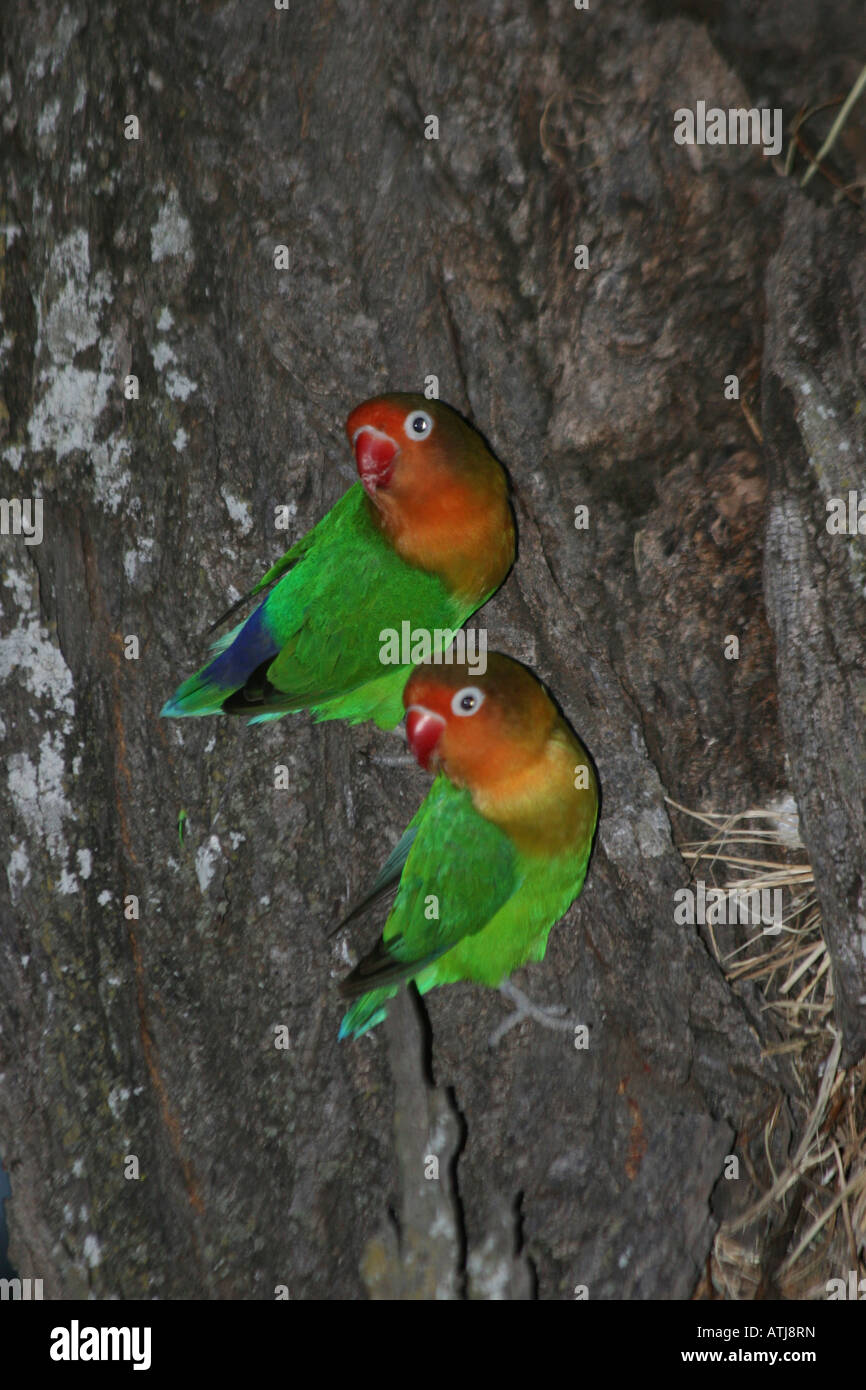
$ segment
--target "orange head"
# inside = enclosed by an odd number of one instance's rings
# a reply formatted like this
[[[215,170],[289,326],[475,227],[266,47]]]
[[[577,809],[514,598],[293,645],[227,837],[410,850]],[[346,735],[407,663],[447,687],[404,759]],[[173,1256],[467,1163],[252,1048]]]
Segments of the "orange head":
[[[598,786],[588,753],[557,710],[541,684],[523,665],[499,653],[490,653],[485,675],[471,675],[466,665],[426,664],[415,667],[403,693],[408,743],[424,769],[440,769],[457,786],[468,789],[477,810],[508,833],[521,848],[533,854],[553,855],[591,840],[598,807]]]
[[[541,684],[525,667],[500,653],[490,653],[485,675],[471,674],[467,665],[423,664],[415,668],[403,692],[408,742],[419,764],[429,771],[440,767],[457,785],[474,786],[494,783],[541,756],[558,713]]]
[[[408,564],[439,575],[448,588],[462,598],[478,602],[503,581],[513,561],[515,541],[506,474],[477,432],[446,404],[414,393],[395,393],[370,399],[352,410],[345,426],[373,518]]]

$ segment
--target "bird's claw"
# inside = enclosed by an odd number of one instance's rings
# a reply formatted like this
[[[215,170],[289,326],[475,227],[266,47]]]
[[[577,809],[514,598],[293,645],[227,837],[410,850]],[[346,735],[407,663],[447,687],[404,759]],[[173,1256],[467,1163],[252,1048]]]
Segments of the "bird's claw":
[[[526,1019],[530,1019],[551,1030],[573,1033],[575,1025],[574,1019],[569,1016],[566,1006],[557,1004],[544,1007],[537,1005],[510,981],[505,981],[499,988],[500,992],[517,1006],[497,1027],[489,1037],[489,1047],[495,1048],[508,1031]]]

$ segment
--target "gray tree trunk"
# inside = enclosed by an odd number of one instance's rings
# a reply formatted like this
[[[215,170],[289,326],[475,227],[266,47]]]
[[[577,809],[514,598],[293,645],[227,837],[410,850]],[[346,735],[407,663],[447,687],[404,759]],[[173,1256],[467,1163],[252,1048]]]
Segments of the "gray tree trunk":
[[[862,220],[846,202],[821,208],[755,148],[676,145],[672,112],[683,105],[796,107],[850,87],[861,4],[837,0],[828,16],[801,0],[757,21],[735,4],[711,31],[675,11],[548,3],[245,4],[12,3],[3,8],[0,488],[5,499],[44,498],[44,539],[2,536],[3,815],[8,831],[0,899],[0,1149],[11,1173],[12,1258],[21,1275],[44,1278],[46,1296],[221,1298],[456,1297],[689,1298],[716,1229],[710,1200],[740,1125],[791,1083],[762,1047],[771,1037],[754,995],[729,988],[697,929],[674,923],[674,891],[688,882],[664,801],[731,810],[794,793],[825,916],[847,1057],[866,1048],[864,538],[827,535],[825,501],[864,484]],[[371,919],[346,937],[327,934],[405,826],[429,784],[420,771],[388,765],[391,737],[298,717],[253,730],[228,720],[159,721],[161,703],[203,659],[205,627],[338,499],[352,476],[341,424],[353,404],[384,389],[420,389],[427,377],[483,430],[513,478],[521,551],[512,577],[481,616],[492,643],[534,666],[596,758],[604,794],[599,836],[585,892],[518,983],[540,1004],[565,1004],[591,1043],[525,1022],[488,1047],[508,1005],[496,993],[459,985],[426,997],[428,1026],[408,995],[368,1039],[339,1045],[336,981],[380,929]],[[731,372],[765,431],[765,451],[722,385]],[[293,509],[292,532],[274,530],[277,505]],[[725,635],[741,637],[740,661],[724,660]],[[274,765],[289,766],[290,791],[274,790]],[[289,247],[290,269],[274,269],[275,245]],[[140,399],[123,398],[127,375],[140,378]]]

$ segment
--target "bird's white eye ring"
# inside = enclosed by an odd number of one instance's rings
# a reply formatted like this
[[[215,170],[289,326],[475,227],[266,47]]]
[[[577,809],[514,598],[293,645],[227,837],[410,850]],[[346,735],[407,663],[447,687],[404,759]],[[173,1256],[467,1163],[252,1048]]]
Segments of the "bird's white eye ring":
[[[403,423],[404,431],[408,438],[417,442],[429,438],[434,426],[433,418],[424,410],[414,410],[407,415]]]
[[[461,688],[454,696],[451,703],[451,710],[457,717],[468,717],[478,712],[485,699],[485,695],[482,690],[474,686]]]

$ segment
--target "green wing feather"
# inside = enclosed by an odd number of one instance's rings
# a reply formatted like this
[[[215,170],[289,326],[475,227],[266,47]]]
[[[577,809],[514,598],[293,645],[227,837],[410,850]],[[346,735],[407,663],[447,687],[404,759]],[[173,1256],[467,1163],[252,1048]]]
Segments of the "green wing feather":
[[[417,815],[390,853],[369,890],[362,899],[358,901],[328,935],[332,936],[358,917],[370,906],[390,890],[395,889],[401,875],[417,832]]]
[[[380,715],[392,727],[402,718],[402,691],[409,668],[381,665],[382,631],[399,628],[404,620],[429,629],[458,629],[473,610],[455,601],[439,578],[407,565],[369,518],[365,493],[357,482],[313,531],[302,558],[279,582],[265,600],[266,621],[281,649],[268,668],[267,678],[273,689],[265,695],[260,713],[279,713],[308,708],[321,718],[346,717],[354,721]]]
[[[513,844],[501,830],[478,814],[467,791],[457,789],[440,774],[408,829],[416,831],[405,863],[395,903],[385,925],[382,941],[341,985],[341,992],[348,997],[361,996],[344,1017],[339,1036],[358,1036],[384,1017],[384,1003],[394,994],[402,981],[416,976],[468,936],[481,930],[509,899],[517,885],[518,856]]]
[[[248,602],[275,583],[285,572],[298,562],[314,543],[317,525],[290,548],[266,573],[257,583],[238,599],[209,626],[208,633],[212,632],[233,615]],[[213,644],[213,650],[221,651],[231,643],[243,623]]]

